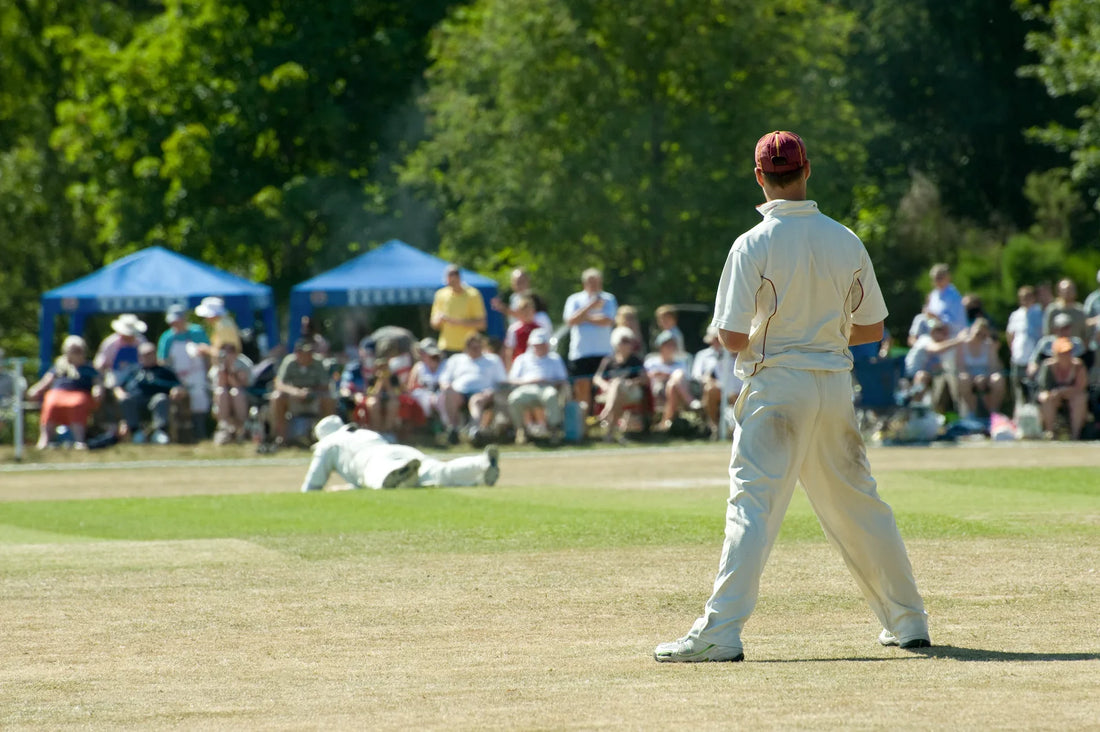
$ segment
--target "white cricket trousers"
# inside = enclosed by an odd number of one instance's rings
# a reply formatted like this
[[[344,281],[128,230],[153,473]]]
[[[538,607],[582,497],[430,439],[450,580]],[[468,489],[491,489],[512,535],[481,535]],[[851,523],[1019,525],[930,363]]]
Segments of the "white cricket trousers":
[[[380,443],[359,451],[356,458],[360,486],[380,490],[386,477],[393,471],[405,466],[409,461],[415,459],[420,461],[419,476],[419,486],[461,487],[481,484],[490,459],[483,453],[473,456],[456,458],[448,461],[431,458],[415,448],[405,445]]]
[[[731,493],[727,507],[724,546],[712,595],[688,635],[718,645],[742,648],[741,630],[756,605],[761,574],[799,479],[830,543],[839,551],[878,620],[902,641],[928,636],[926,614],[892,510],[878,495],[854,415],[850,372],[803,371],[776,367],[763,369],[746,381],[735,406],[732,456],[730,465]]]

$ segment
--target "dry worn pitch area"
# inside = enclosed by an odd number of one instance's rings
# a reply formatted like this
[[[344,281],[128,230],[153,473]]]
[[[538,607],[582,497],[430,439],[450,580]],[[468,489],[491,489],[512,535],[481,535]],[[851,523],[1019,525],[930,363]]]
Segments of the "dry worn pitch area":
[[[432,553],[306,561],[242,540],[58,543],[28,539],[0,545],[0,655],[0,728],[265,729],[548,729],[1097,728],[1100,717],[1100,643],[1097,639],[1100,541],[967,539],[909,541],[910,554],[929,607],[937,647],[918,654],[875,645],[878,628],[837,555],[822,542],[779,545],[769,560],[744,664],[657,665],[650,656],[654,644],[684,632],[707,595],[720,547],[611,548],[483,555]],[[0,525],[5,500],[297,490],[305,459],[244,466],[185,466],[140,470],[0,472]],[[627,451],[505,456],[503,480],[512,485],[575,484],[622,491],[725,483],[726,448],[708,446],[661,452]],[[1096,447],[875,449],[870,454],[875,473],[958,466],[1096,465]]]

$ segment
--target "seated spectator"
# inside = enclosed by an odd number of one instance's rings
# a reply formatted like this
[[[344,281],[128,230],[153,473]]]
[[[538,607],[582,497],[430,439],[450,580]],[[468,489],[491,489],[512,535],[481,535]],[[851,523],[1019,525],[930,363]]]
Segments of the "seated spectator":
[[[405,392],[416,401],[426,421],[440,414],[439,393],[440,389],[439,380],[443,364],[442,353],[438,348],[435,340],[431,338],[423,338],[418,345],[419,360],[411,367],[406,379]]]
[[[274,391],[271,398],[272,424],[277,448],[287,443],[288,414],[318,418],[330,415],[335,411],[335,401],[332,396],[332,387],[329,372],[322,360],[314,351],[315,345],[312,339],[300,339],[295,343],[294,352],[283,359],[274,381]]]
[[[169,327],[160,337],[157,344],[157,360],[174,372],[187,394],[191,425],[195,438],[202,440],[206,434],[206,419],[211,407],[210,387],[207,378],[206,354],[209,349],[209,340],[202,326],[188,322],[186,309],[181,305],[173,305],[166,311],[165,320]],[[187,415],[180,415],[181,419]]]
[[[930,333],[931,326],[937,319],[929,316],[927,312],[927,301],[926,299],[924,309],[915,316],[912,321],[908,332],[907,341],[907,346],[912,347],[920,337]]]
[[[735,359],[732,354],[723,359],[724,349],[718,336],[718,328],[709,326],[703,339],[709,346],[696,354],[692,364],[692,381],[701,387],[703,410],[708,427],[711,431],[712,436],[717,436],[722,406],[722,393],[724,388],[726,394],[726,404],[731,405],[736,401],[742,386],[741,380],[737,378],[734,372]]]
[[[637,352],[640,347],[635,341],[634,333],[629,327],[619,326],[612,331],[611,340],[613,352],[601,361],[592,380],[598,390],[596,399],[597,403],[602,402],[603,406],[598,418],[605,430],[604,441],[625,443],[620,424],[625,410],[645,404],[649,384],[644,365]]]
[[[660,348],[656,341],[664,333],[668,333],[672,335],[675,340],[676,346],[676,353],[681,354],[686,353],[684,337],[678,326],[678,314],[674,307],[670,305],[662,305],[656,309],[655,316],[658,332],[653,344],[655,350],[659,350]]]
[[[399,426],[399,395],[401,391],[400,377],[389,368],[387,359],[376,358],[376,343],[370,336],[360,340],[358,360],[348,364],[341,375],[339,390],[341,399],[352,416],[352,421],[363,426],[371,426],[373,430],[382,433],[396,434]]]
[[[1071,438],[1075,440],[1079,439],[1085,422],[1087,410],[1087,373],[1083,361],[1073,355],[1074,345],[1067,336],[1056,339],[1052,349],[1054,355],[1043,362],[1037,379],[1038,397],[1043,423],[1044,430],[1049,433],[1054,433],[1058,410],[1065,407],[1069,411],[1070,432]]]
[[[459,428],[461,424],[461,409],[467,407],[472,423],[471,437],[476,436],[477,432],[488,428],[494,415],[492,409],[496,387],[507,379],[501,358],[494,354],[485,352],[485,343],[482,334],[474,333],[466,338],[464,350],[448,358],[440,375],[441,396],[443,421],[448,430],[448,442],[457,445]]]
[[[252,382],[252,370],[254,366],[250,359],[237,351],[233,343],[227,342],[222,345],[217,358],[209,373],[209,379],[214,398],[213,412],[217,420],[217,426],[214,436],[214,444],[221,445],[246,439],[245,425],[250,409],[248,390]]]
[[[60,426],[66,426],[73,440],[73,448],[87,449],[86,431],[89,418],[99,404],[101,393],[101,380],[99,372],[87,362],[87,347],[84,339],[71,334],[63,342],[61,355],[39,381],[28,389],[27,398],[33,401],[43,399],[40,417],[40,434],[36,447],[40,449],[48,448],[55,429]]]
[[[123,381],[127,374],[138,367],[138,346],[146,341],[144,334],[147,330],[147,325],[135,315],[131,313],[123,313],[111,322],[112,334],[103,340],[93,360],[92,366],[101,373],[105,387],[112,389]]]
[[[1083,358],[1086,348],[1084,341],[1072,335],[1073,322],[1071,316],[1065,313],[1059,313],[1052,318],[1051,327],[1051,333],[1040,338],[1031,354],[1027,364],[1026,373],[1029,390],[1029,400],[1035,399],[1034,384],[1041,366],[1044,361],[1053,357],[1053,345],[1060,338],[1068,338],[1072,347],[1072,356],[1076,358]]]
[[[536,311],[534,301],[526,297],[520,297],[514,310],[518,318],[508,327],[503,344],[503,362],[506,369],[510,368],[515,358],[526,352],[529,336],[541,327],[536,318]]]
[[[625,327],[630,329],[633,334],[633,343],[639,355],[643,353],[642,349],[645,342],[637,309],[633,306],[629,305],[622,305],[617,308],[614,320],[614,327]]]
[[[300,320],[300,337],[313,340],[315,348],[315,352],[323,358],[328,356],[330,347],[328,342],[321,334],[316,327],[312,318],[307,315],[303,315]]]
[[[651,386],[656,407],[661,410],[661,422],[656,426],[656,431],[667,431],[672,425],[673,420],[684,409],[699,410],[702,406],[701,402],[694,397],[690,391],[687,367],[681,353],[674,332],[664,331],[656,337],[657,352],[646,357],[644,365]]]
[[[957,337],[949,337],[950,327],[942,321],[936,320],[931,324],[929,335],[920,336],[905,357],[905,376],[911,382],[910,398],[920,401],[930,401],[936,411],[943,411],[948,393],[956,408],[960,400],[957,394],[957,381],[950,372],[954,367],[952,352],[961,340]]]
[[[166,444],[170,441],[168,431],[171,401],[188,399],[186,391],[180,387],[179,379],[172,370],[157,363],[155,346],[147,341],[139,346],[139,364],[137,369],[130,371],[121,384],[113,390],[120,406],[123,418],[118,429],[119,440],[131,439],[135,443],[146,442],[147,433],[140,427],[144,418],[151,417],[151,432],[147,439],[157,444]]]
[[[986,415],[1000,411],[1005,396],[1006,386],[998,351],[998,344],[991,334],[989,321],[979,316],[969,328],[963,331],[957,353],[957,359],[960,399],[970,415],[978,414],[979,399]]]
[[[512,422],[516,429],[516,444],[526,443],[528,437],[536,439],[552,437],[562,427],[561,390],[568,386],[568,373],[563,359],[549,348],[549,335],[544,329],[536,329],[527,340],[529,348],[514,361],[508,375],[509,382],[514,385],[508,396],[508,406]]]

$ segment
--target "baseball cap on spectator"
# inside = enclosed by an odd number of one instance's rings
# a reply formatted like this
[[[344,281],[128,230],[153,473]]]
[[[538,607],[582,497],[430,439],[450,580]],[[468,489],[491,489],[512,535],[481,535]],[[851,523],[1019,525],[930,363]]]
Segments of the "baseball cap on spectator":
[[[440,354],[437,342],[434,338],[426,337],[419,341],[417,345],[419,350],[431,356],[435,356]]]
[[[448,276],[452,274],[456,274],[460,273],[460,267],[456,264],[451,263],[447,266],[445,271],[445,275]]]
[[[807,160],[806,148],[802,140],[797,134],[787,131],[776,131],[768,133],[761,137],[756,146],[755,158],[757,166],[766,173],[787,173],[802,168]]]
[[[294,351],[314,352],[316,348],[316,343],[312,338],[304,337],[299,339],[295,342]]]
[[[1052,328],[1063,328],[1071,326],[1073,322],[1072,317],[1067,313],[1057,313],[1052,320]]]
[[[224,302],[220,297],[205,297],[195,309],[195,313],[200,317],[207,318],[225,316],[227,312]]]
[[[373,352],[375,350],[376,346],[375,340],[369,336],[366,336],[359,342],[358,347],[360,350]]]
[[[656,348],[660,348],[666,344],[671,342],[675,342],[675,337],[672,332],[666,330],[657,335],[655,342]]]
[[[147,325],[134,314],[130,313],[123,313],[111,322],[111,327],[114,332],[120,335],[133,337],[145,333],[147,329]]]
[[[1066,337],[1059,337],[1056,338],[1052,347],[1053,354],[1057,354],[1072,353],[1073,349],[1073,343],[1071,339]]]
[[[626,341],[635,341],[635,336],[633,330],[628,327],[620,326],[613,329],[610,337],[612,346],[617,346]]]
[[[165,319],[166,323],[172,324],[186,318],[186,308],[182,305],[177,304],[169,307],[166,312]]]
[[[528,338],[528,345],[540,345],[549,343],[549,336],[545,330],[546,329],[535,329],[530,334]]]

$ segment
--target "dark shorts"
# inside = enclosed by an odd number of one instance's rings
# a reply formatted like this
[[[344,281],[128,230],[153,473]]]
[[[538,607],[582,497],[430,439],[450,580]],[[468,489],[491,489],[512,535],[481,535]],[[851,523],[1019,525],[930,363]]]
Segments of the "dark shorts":
[[[593,356],[589,357],[584,357],[574,360],[568,361],[568,369],[570,377],[574,380],[579,379],[590,379],[594,376],[603,360],[605,356]]]

